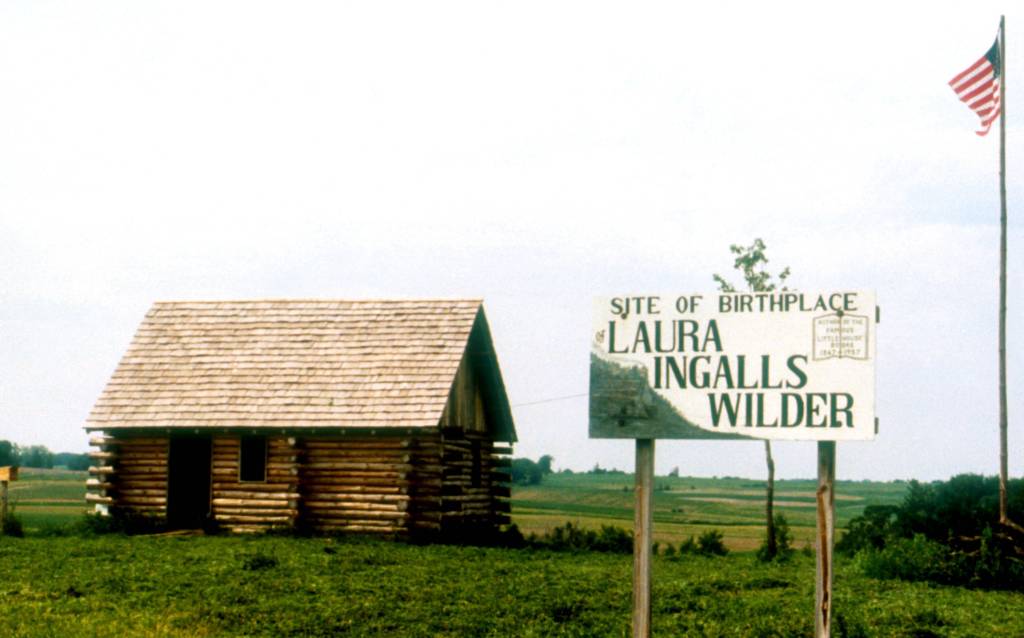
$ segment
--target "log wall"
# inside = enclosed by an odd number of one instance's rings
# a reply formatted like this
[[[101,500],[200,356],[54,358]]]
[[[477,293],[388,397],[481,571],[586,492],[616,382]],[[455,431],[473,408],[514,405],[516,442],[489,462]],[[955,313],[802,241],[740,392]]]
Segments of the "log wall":
[[[509,474],[510,462],[507,456],[511,449],[496,447],[490,438],[480,432],[453,430],[445,430],[443,436],[441,516],[441,528],[443,533],[453,532],[457,534],[478,530],[483,531],[509,522]]]
[[[276,527],[298,527],[321,533],[344,532],[374,533],[400,537],[441,535],[455,538],[491,530],[509,522],[510,447],[498,447],[485,434],[453,428],[432,428],[413,433],[391,434],[350,434],[335,436],[268,436],[266,481],[240,481],[240,436],[220,435],[212,436],[212,518],[224,528],[236,532],[258,531]],[[167,516],[168,437],[94,436],[94,465],[90,470],[88,502],[133,513]]]
[[[103,508],[113,507],[134,514],[149,515],[164,517],[167,511],[167,477],[169,441],[167,437],[128,437],[96,436],[89,441],[97,450],[90,453],[94,463],[89,469],[86,500]]]
[[[214,436],[212,443],[212,496],[211,507],[213,519],[221,526],[232,531],[261,531],[273,527],[291,528],[296,524],[299,511],[299,468],[300,452],[298,440],[294,437],[267,437],[266,481],[240,481],[240,436]]]

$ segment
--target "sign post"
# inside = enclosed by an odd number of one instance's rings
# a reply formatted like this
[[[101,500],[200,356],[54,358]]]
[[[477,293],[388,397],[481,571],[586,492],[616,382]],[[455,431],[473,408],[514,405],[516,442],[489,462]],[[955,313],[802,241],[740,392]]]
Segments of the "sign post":
[[[634,569],[633,614],[632,618],[633,638],[648,638],[651,634],[651,582],[651,562],[653,515],[653,486],[655,441],[651,439],[636,439],[635,485],[635,495],[636,499],[634,533]]]
[[[818,444],[818,481],[816,494],[817,506],[816,545],[816,605],[815,632],[816,638],[827,638],[830,634],[832,599],[834,531],[834,490],[836,449],[834,441],[822,441]]]
[[[815,293],[784,291],[769,292],[639,295],[595,299],[590,362],[589,437],[636,439],[636,503],[634,537],[633,637],[644,638],[650,635],[652,491],[655,439],[806,440],[818,442],[818,490],[816,635],[829,636],[832,600],[832,554],[834,534],[835,442],[875,439],[875,354],[877,310],[872,292],[843,290]]]

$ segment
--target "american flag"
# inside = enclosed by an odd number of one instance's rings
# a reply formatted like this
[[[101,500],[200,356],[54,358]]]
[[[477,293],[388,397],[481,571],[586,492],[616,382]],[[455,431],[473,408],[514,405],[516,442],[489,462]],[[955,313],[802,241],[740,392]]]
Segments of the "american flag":
[[[1000,79],[1002,67],[999,48],[999,39],[997,39],[991,48],[976,62],[952,79],[949,83],[960,99],[980,117],[980,128],[976,133],[980,136],[986,135],[1001,112]]]

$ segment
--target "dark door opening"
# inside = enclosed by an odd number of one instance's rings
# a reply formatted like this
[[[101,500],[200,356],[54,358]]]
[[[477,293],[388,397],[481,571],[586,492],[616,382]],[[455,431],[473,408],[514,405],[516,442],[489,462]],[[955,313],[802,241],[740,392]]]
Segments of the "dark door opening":
[[[211,511],[211,437],[182,437],[170,439],[168,470],[168,525],[173,529],[192,529],[204,527]]]

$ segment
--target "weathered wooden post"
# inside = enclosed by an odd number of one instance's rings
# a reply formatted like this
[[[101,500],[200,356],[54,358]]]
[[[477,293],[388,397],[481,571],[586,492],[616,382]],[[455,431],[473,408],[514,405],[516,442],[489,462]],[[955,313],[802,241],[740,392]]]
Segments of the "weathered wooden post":
[[[836,445],[834,441],[822,441],[818,444],[818,458],[817,467],[818,479],[816,495],[817,509],[816,539],[817,557],[816,562],[815,633],[817,638],[828,638],[830,634],[832,603],[834,531],[834,490]]]
[[[649,638],[651,634],[651,582],[651,562],[653,515],[653,486],[655,441],[651,439],[636,439],[635,488],[634,562],[633,579],[634,584],[633,599],[632,632],[633,638]]]

